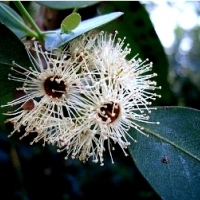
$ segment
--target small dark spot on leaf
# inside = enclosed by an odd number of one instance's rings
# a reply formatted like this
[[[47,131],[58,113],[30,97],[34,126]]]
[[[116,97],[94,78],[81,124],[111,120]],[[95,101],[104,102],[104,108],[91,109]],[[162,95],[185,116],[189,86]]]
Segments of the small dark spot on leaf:
[[[162,163],[167,164],[169,163],[169,158],[165,156],[161,159],[161,161]]]

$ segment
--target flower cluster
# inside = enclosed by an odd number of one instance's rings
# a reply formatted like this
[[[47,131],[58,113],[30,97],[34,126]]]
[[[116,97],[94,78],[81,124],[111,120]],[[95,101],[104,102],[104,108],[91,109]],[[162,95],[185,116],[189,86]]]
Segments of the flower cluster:
[[[67,154],[66,158],[70,156],[85,162],[90,158],[95,162],[99,162],[103,166],[103,153],[107,149],[113,163],[112,151],[116,142],[127,156],[126,149],[131,142],[136,142],[128,133],[129,128],[133,128],[144,134],[141,126],[136,122],[157,123],[159,122],[148,122],[149,118],[144,112],[146,109],[150,113],[152,108],[149,108],[153,100],[160,96],[153,92],[156,89],[161,88],[156,86],[156,82],[151,80],[156,74],[147,74],[152,68],[152,63],[147,60],[143,61],[139,59],[137,55],[130,60],[125,59],[131,50],[128,45],[124,46],[124,39],[116,39],[117,31],[114,35],[101,32],[99,33],[91,32],[70,42],[68,46],[58,54],[51,52],[45,52],[39,44],[35,42],[31,50],[35,52],[36,57],[31,54],[28,48],[26,48],[33,66],[27,69],[13,62],[12,70],[16,72],[19,76],[9,75],[9,79],[23,83],[22,87],[16,89],[24,92],[23,96],[7,103],[5,106],[19,105],[16,110],[6,113],[10,117],[5,121],[13,123],[14,129],[11,133],[11,135],[23,126],[26,130],[22,137],[34,132],[38,133],[32,143],[43,139],[44,143],[54,144],[58,146],[59,151],[66,150]]]

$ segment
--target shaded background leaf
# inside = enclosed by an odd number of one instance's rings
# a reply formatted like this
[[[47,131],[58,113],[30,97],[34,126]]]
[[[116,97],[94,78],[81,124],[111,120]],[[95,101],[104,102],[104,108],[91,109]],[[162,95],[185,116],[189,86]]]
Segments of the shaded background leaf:
[[[50,8],[62,10],[65,9],[77,8],[81,8],[93,5],[99,2],[100,1],[36,1],[36,3],[37,3]]]
[[[21,85],[21,83],[16,82],[8,80],[8,75],[11,71],[10,69],[12,65],[13,60],[14,61],[18,64],[21,65],[26,68],[32,66],[32,65],[30,61],[26,52],[24,44],[20,41],[14,33],[4,25],[5,24],[0,23],[0,72],[0,80],[1,78],[0,87],[0,97],[11,92],[17,87]]]
[[[13,94],[13,92],[16,88],[17,87],[21,86],[22,83],[16,82],[9,80],[8,79],[8,75],[11,71],[12,61],[14,61],[19,64],[25,67],[30,67],[31,63],[26,52],[24,45],[11,30],[4,25],[4,24],[0,23],[0,75],[0,105],[6,104],[7,102],[12,100],[13,98],[12,92]],[[0,120],[0,124],[2,124],[6,117],[1,114]],[[4,108],[0,108],[1,113],[5,113],[9,108],[8,107]]]
[[[26,36],[28,34],[24,31],[23,30],[21,26],[20,23],[19,23],[12,18],[11,17],[8,13],[6,13],[8,12],[10,12],[17,20],[25,25],[24,22],[20,16],[11,8],[3,3],[0,3],[0,21],[5,24],[8,28],[12,30],[12,32],[14,32],[18,38],[22,38]],[[6,12],[5,10],[6,10],[8,11]]]
[[[149,138],[134,130],[130,130],[130,134],[137,139],[137,143],[133,144],[129,147],[130,153],[136,165],[155,190],[162,198],[167,200],[172,199],[180,199],[184,200],[189,199],[198,199],[200,195],[200,190],[199,186],[200,180],[200,149],[199,151],[200,143],[200,110],[181,107],[164,107],[153,110],[149,120],[155,122],[159,121],[161,125],[153,124],[141,123],[141,126],[145,128],[144,132],[149,135]]]

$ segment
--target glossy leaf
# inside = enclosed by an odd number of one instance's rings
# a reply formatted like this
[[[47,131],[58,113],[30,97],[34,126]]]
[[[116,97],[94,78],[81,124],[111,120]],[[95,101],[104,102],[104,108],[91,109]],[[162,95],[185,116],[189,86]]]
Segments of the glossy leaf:
[[[93,5],[99,2],[100,1],[36,1],[36,3],[37,3],[50,8],[62,10],[65,9],[77,8],[81,8]]]
[[[31,63],[26,52],[24,44],[20,41],[14,33],[4,25],[5,24],[0,23],[0,80],[1,78],[0,85],[0,97],[7,94],[11,92],[17,87],[21,85],[21,83],[16,82],[8,80],[8,75],[11,71],[10,69],[12,65],[13,60],[14,61],[24,67],[30,67]]]
[[[0,21],[3,23],[16,34],[18,38],[22,38],[26,36],[27,34],[24,30],[23,32],[22,26],[19,24],[21,23],[25,25],[21,17],[11,8],[3,3],[0,3]],[[10,16],[12,15],[13,17]],[[15,19],[17,20],[14,20]]]
[[[77,13],[72,13],[69,15],[62,21],[61,26],[61,31],[64,33],[66,33],[73,30],[74,29],[80,24],[81,20],[81,16]]]
[[[149,138],[134,130],[130,131],[131,136],[137,139],[137,143],[130,146],[130,153],[138,168],[158,194],[165,200],[173,199],[182,200],[192,199],[197,200],[200,196],[200,191],[199,187],[200,179],[200,111],[193,109],[181,107],[163,107],[153,111],[150,115],[150,120],[155,122],[160,121],[160,125],[154,124],[141,123],[141,126],[144,127],[144,132],[149,135]]]
[[[119,17],[124,13],[120,12],[115,12],[113,13],[112,13],[96,17],[95,17],[91,19],[85,20],[80,23],[78,27],[71,32],[67,34],[62,34],[61,29],[59,29],[55,31],[48,31],[46,32],[45,43],[45,48],[48,50],[52,49],[57,48],[62,45],[68,42],[78,36],[84,33],[103,25]]]

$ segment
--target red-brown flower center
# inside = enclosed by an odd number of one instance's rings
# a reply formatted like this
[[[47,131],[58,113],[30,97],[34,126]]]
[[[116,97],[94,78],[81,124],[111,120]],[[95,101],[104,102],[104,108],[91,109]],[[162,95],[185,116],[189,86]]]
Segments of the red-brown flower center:
[[[54,98],[60,98],[63,94],[64,93],[66,92],[66,85],[64,81],[59,79],[61,78],[57,76],[51,76],[47,78],[44,83],[44,89],[47,95],[48,95]]]
[[[102,112],[98,113],[98,115],[102,120],[104,122],[111,123],[115,121],[118,117],[120,113],[120,107],[118,103],[110,102],[109,103],[105,103],[100,109],[100,111]]]

